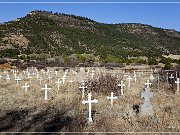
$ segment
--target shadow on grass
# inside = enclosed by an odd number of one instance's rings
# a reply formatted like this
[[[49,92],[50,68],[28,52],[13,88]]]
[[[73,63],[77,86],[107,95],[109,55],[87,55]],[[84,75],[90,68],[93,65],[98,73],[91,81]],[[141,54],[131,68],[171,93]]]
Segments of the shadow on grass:
[[[1,115],[0,113],[0,132],[59,132],[64,128],[68,127],[71,123],[73,119],[71,117],[67,116],[65,116],[65,111],[60,111],[55,109],[49,108],[51,109],[43,110],[45,111],[36,112],[36,110],[17,110],[9,112],[6,112],[5,115]]]

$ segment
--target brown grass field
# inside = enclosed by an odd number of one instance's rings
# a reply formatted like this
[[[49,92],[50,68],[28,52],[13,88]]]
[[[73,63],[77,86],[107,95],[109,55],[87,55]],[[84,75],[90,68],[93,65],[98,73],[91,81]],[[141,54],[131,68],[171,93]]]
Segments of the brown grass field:
[[[145,134],[145,132],[180,132],[180,95],[175,94],[176,86],[172,88],[164,83],[160,83],[159,92],[155,81],[151,89],[153,93],[153,97],[151,100],[153,106],[154,114],[153,116],[140,116],[138,112],[139,105],[142,101],[139,96],[144,87],[144,83],[149,79],[150,73],[144,73],[143,77],[137,79],[137,83],[133,82],[130,90],[125,87],[124,96],[118,96],[118,87],[116,86],[117,82],[121,80],[122,77],[118,78],[105,76],[98,84],[94,85],[92,80],[88,81],[88,86],[92,91],[92,99],[98,99],[98,103],[92,105],[93,119],[93,124],[89,126],[87,122],[88,112],[88,104],[82,105],[81,91],[79,89],[80,84],[76,82],[71,83],[67,82],[57,90],[57,85],[53,82],[57,81],[57,78],[62,77],[62,74],[58,74],[58,76],[53,78],[48,85],[51,89],[48,93],[48,100],[44,101],[44,92],[40,89],[49,81],[44,80],[41,87],[39,82],[34,78],[33,78],[27,93],[21,87],[27,79],[21,80],[18,86],[12,78],[9,83],[3,78],[1,78],[0,83],[0,132],[73,132],[94,132],[94,134],[101,134],[97,132],[107,133],[114,132],[133,132]],[[119,99],[114,100],[114,105],[111,109],[110,102],[105,96],[109,96],[112,90]],[[85,92],[85,100],[87,100],[87,92]],[[3,71],[1,71],[0,75],[3,75]],[[71,77],[68,75],[67,80]],[[78,79],[74,77],[73,80]],[[127,82],[125,82],[125,83],[127,87]]]

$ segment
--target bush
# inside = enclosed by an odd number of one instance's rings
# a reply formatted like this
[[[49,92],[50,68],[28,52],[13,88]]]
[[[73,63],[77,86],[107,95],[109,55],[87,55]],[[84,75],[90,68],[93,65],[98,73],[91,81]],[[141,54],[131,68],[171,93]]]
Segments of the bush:
[[[64,64],[64,60],[63,56],[54,56],[55,62],[59,65],[63,65]]]
[[[2,58],[0,58],[0,64],[4,64],[9,62],[5,59],[3,58]]]
[[[51,57],[50,56],[49,54],[41,53],[39,57],[40,60],[44,60]]]
[[[165,63],[164,69],[167,70],[171,69],[172,67],[171,63]]]
[[[39,60],[40,56],[41,55],[37,54],[34,53],[29,55],[30,60]]]
[[[158,62],[155,58],[152,58],[148,59],[148,64],[151,65],[157,65],[158,63]]]
[[[76,66],[77,64],[77,57],[75,55],[71,55],[70,57],[69,55],[67,62],[67,66],[72,67]]]
[[[125,67],[125,65],[123,64],[113,62],[109,62],[103,65],[106,67]]]
[[[117,78],[111,75],[101,75],[99,79],[97,80],[89,80],[88,83],[89,88],[91,88],[91,91],[95,91],[97,93],[102,93],[107,95],[108,94],[112,92],[114,92],[116,95],[119,94],[120,90],[117,86],[118,86],[118,83]]]

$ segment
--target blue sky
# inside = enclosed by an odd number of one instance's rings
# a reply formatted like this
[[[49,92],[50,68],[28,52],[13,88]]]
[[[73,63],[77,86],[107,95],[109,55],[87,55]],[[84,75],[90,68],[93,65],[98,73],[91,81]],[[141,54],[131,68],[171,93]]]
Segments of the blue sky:
[[[108,23],[140,23],[147,24],[158,27],[170,29],[174,29],[180,31],[180,3],[172,3],[146,4],[148,3],[140,4],[135,3],[127,4],[101,4],[47,4],[6,4],[0,3],[0,23],[5,22],[16,19],[17,18],[25,16],[27,13],[33,10],[41,10],[57,12],[61,13],[72,14],[87,17],[99,22]],[[32,1],[30,2],[35,2],[39,1],[42,2],[43,0],[0,0],[0,2],[8,2],[6,1],[13,2],[18,1],[23,2]],[[158,0],[159,3],[160,2],[169,2],[171,1],[165,0]],[[87,2],[87,0],[77,0],[80,2]],[[109,0],[97,0],[100,2],[104,1],[105,2]],[[129,2],[133,2],[138,1],[136,0],[129,0]],[[172,0],[175,2],[180,2],[180,0]],[[66,2],[70,2],[74,0],[66,0]],[[114,2],[118,2],[118,0],[113,0]],[[138,0],[139,2],[143,1],[144,0]],[[44,1],[48,2],[49,0],[44,0]],[[52,1],[57,1],[59,0],[50,0]],[[88,0],[91,1],[96,1],[94,0]],[[149,0],[151,3],[152,1]]]

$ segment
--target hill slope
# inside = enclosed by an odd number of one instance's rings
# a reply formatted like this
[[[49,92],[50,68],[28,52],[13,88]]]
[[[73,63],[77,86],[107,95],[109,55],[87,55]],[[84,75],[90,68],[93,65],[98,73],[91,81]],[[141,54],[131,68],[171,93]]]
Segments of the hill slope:
[[[24,17],[17,19],[17,20],[1,24],[0,25],[0,52],[1,56],[11,55],[15,55],[21,53],[41,53],[43,52],[58,55],[64,54],[69,55],[75,53],[91,53],[105,57],[108,55],[112,55],[118,57],[137,56],[158,56],[169,53],[176,54],[180,53],[180,32],[173,30],[167,30],[146,25],[140,24],[107,24],[99,23],[87,18],[71,15],[62,14],[43,11],[32,11]]]

